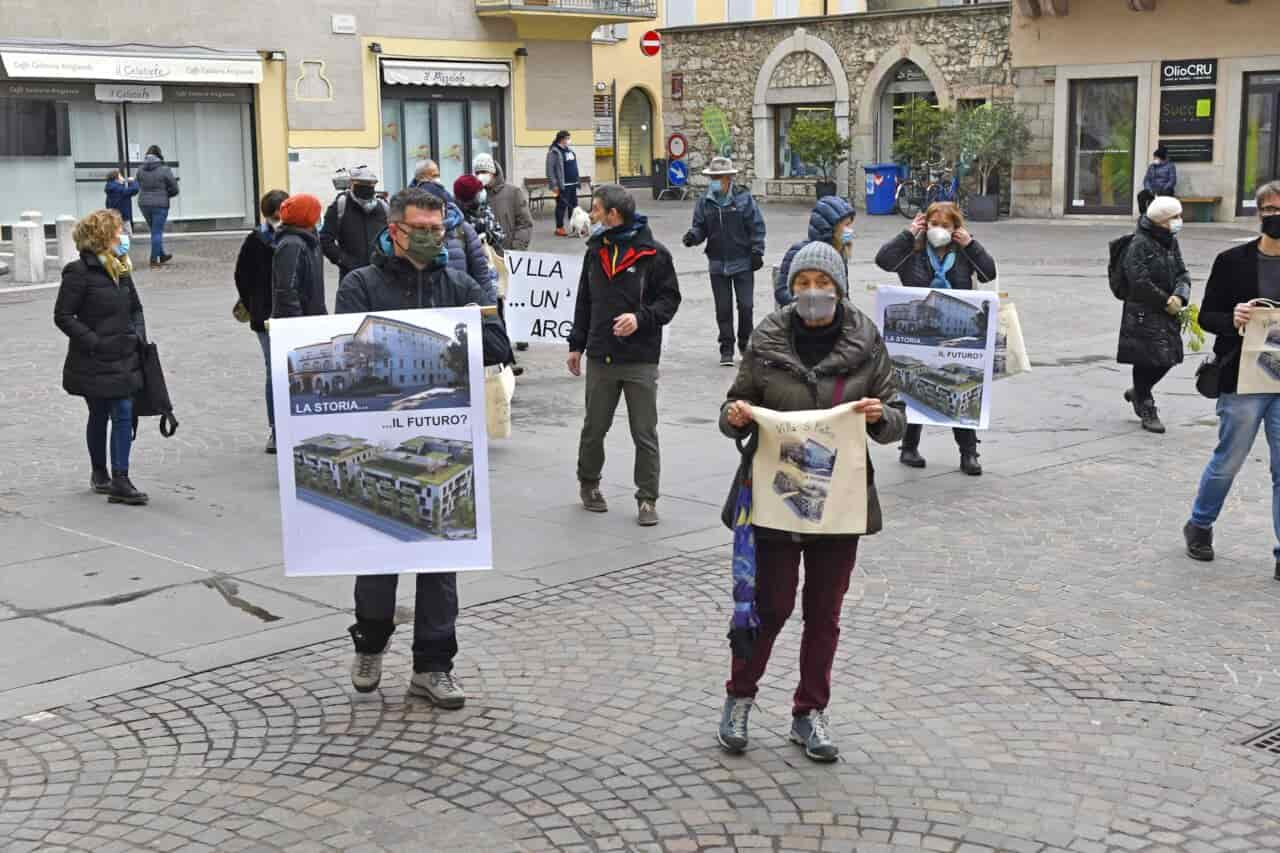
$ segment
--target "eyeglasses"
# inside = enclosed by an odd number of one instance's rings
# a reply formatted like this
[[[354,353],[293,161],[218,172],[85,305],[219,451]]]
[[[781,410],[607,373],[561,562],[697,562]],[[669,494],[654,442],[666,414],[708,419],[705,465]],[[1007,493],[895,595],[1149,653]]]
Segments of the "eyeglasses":
[[[1258,208],[1260,216],[1270,216],[1280,214],[1280,207],[1268,205]]]
[[[426,232],[434,234],[437,236],[443,236],[445,232],[443,225],[435,226],[415,226],[409,225],[403,222],[396,223],[396,225],[402,230],[409,233],[418,232]]]

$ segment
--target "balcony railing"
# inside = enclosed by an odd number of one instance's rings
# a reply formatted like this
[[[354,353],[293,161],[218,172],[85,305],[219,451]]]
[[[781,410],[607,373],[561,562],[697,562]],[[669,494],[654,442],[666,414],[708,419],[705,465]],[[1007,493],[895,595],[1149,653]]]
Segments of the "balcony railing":
[[[547,12],[579,15],[634,18],[655,18],[657,14],[657,0],[476,0],[477,12]]]

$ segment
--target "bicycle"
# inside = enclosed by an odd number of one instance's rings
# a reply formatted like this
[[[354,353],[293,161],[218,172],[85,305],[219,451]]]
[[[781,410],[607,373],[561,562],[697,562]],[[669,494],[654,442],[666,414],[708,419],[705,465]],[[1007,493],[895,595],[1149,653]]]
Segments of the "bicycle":
[[[953,202],[963,210],[967,205],[967,195],[960,181],[960,170],[941,162],[923,164],[912,173],[923,172],[928,178],[920,179],[912,177],[901,182],[895,194],[895,206],[898,212],[907,219],[913,219],[934,202]]]

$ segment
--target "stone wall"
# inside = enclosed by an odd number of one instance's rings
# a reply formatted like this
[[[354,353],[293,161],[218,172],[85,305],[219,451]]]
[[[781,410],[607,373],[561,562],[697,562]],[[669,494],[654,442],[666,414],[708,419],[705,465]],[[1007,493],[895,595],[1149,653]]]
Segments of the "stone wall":
[[[925,70],[944,105],[953,105],[956,99],[1010,97],[1013,91],[1009,43],[1010,7],[1003,5],[900,12],[679,28],[663,31],[663,90],[669,92],[672,72],[683,74],[683,99],[663,98],[665,132],[682,132],[690,141],[688,160],[694,179],[713,152],[711,142],[703,127],[703,110],[714,105],[724,111],[733,135],[733,157],[742,171],[738,180],[763,194],[812,197],[812,179],[792,190],[793,181],[777,181],[772,161],[757,163],[756,139],[771,139],[769,134],[756,135],[762,110],[753,118],[757,81],[770,55],[779,44],[801,32],[809,40],[818,39],[833,49],[848,87],[847,115],[852,147],[844,192],[861,199],[864,184],[861,166],[877,159],[875,140],[880,96],[898,62],[909,58]],[[805,88],[832,88],[829,65],[811,50],[786,56],[768,73],[771,86],[799,93]]]
[[[1016,216],[1049,217],[1051,212],[1055,94],[1055,67],[1018,68],[1014,74],[1014,103],[1028,119],[1032,133],[1032,143],[1026,155],[1013,164],[1011,192],[1012,196],[1011,213]]]

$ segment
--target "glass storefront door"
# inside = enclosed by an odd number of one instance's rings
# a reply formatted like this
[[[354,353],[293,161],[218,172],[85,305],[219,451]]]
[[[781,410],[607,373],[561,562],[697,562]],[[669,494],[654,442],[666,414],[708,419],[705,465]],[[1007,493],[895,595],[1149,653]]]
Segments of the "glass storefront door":
[[[1280,72],[1245,74],[1244,99],[1242,115],[1240,163],[1236,212],[1240,216],[1252,215],[1255,211],[1254,195],[1257,188],[1264,183],[1280,178],[1280,134],[1277,127],[1277,120],[1280,115]]]
[[[1137,78],[1074,80],[1070,81],[1067,193],[1065,201],[1065,213],[1130,214],[1134,207],[1134,182]]]
[[[501,162],[501,89],[443,89],[429,92],[421,97],[403,97],[406,88],[427,90],[433,87],[396,86],[394,90],[384,91],[382,108],[383,134],[383,172],[388,190],[394,192],[412,181],[418,163],[426,159],[433,159],[440,166],[441,180],[450,191],[456,178],[471,171],[471,164],[478,153],[489,153]]]
[[[619,114],[616,163],[619,179],[645,176],[650,173],[653,154],[653,108],[648,96],[641,88],[633,88],[623,97]]]

